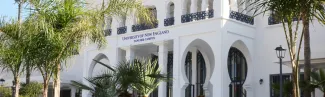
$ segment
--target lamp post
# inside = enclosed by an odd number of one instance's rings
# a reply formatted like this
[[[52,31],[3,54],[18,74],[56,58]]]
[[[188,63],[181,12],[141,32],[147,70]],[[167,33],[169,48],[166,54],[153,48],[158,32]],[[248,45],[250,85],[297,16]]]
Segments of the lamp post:
[[[1,84],[2,87],[5,81],[2,77],[0,80]]]
[[[279,58],[280,62],[280,97],[283,97],[283,87],[282,72],[282,58],[286,57],[285,56],[286,49],[283,49],[281,45],[278,47],[277,46],[275,50],[276,50],[277,57]]]

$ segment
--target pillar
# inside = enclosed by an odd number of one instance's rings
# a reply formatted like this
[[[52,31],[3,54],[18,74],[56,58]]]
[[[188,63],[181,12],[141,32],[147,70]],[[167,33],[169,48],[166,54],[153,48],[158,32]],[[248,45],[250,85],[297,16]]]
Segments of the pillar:
[[[158,58],[159,60],[158,59],[159,66],[162,70],[161,74],[162,73],[163,74],[167,74],[167,66],[168,50],[167,43],[165,42],[160,42],[156,43],[153,43],[159,46]],[[161,83],[158,88],[158,97],[166,97],[167,91],[166,92],[167,88],[167,83],[165,82],[161,82]]]
[[[76,92],[76,88],[71,86],[70,88],[71,90],[71,97],[75,97]]]
[[[202,0],[201,12],[202,11],[208,11],[209,10],[208,7],[208,0]]]
[[[191,0],[191,9],[190,7],[191,11],[189,12],[193,13],[197,12],[197,0]]]
[[[194,88],[195,90],[191,92],[194,92],[194,95],[197,95],[197,91],[196,90],[198,87],[196,83],[197,83],[197,79],[196,81],[197,77],[197,71],[198,73],[197,68],[197,49],[198,48],[194,47],[193,48],[192,47],[190,51],[192,55],[192,61],[191,59],[192,63],[192,79],[190,79],[192,83],[190,83],[194,85]]]
[[[122,47],[120,48],[126,51],[126,56],[125,57],[126,61],[133,60],[135,57],[134,50],[132,46],[125,46],[127,47]]]

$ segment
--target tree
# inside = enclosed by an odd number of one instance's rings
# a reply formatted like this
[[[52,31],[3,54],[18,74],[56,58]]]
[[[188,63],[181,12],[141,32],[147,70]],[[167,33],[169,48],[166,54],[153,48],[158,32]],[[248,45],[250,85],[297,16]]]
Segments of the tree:
[[[29,82],[31,83],[26,84],[28,83],[24,83],[20,86],[22,86],[22,88],[20,88],[20,92],[19,94],[24,96],[25,97],[37,97],[41,95],[42,93],[42,89],[43,87],[41,83],[35,82]]]
[[[19,21],[13,20],[8,21],[2,20],[0,23],[0,33],[1,31],[0,40],[0,57],[1,63],[0,67],[11,72],[14,78],[13,83],[13,87],[12,96],[17,97],[19,96],[20,81],[19,79],[20,75],[24,72],[23,64],[24,64],[25,55],[27,52],[27,46],[28,42],[26,34],[21,34],[21,30],[22,31],[27,28],[31,24],[26,23],[21,24]]]
[[[44,34],[46,38],[54,38],[52,39],[44,39],[51,41],[44,44],[46,46],[53,45],[56,49],[46,53],[48,54],[53,52],[53,56],[49,57],[49,61],[46,63],[53,65],[54,63],[54,70],[46,70],[45,72],[53,72],[55,97],[59,97],[60,93],[60,79],[61,63],[74,55],[77,50],[78,52],[83,42],[89,39],[95,43],[99,44],[99,48],[105,44],[105,39],[103,33],[103,27],[100,25],[106,25],[102,22],[104,15],[109,16],[116,16],[127,15],[131,14],[135,11],[137,17],[142,17],[146,18],[146,21],[151,21],[150,13],[147,9],[142,6],[142,2],[135,0],[111,0],[107,3],[107,7],[103,8],[102,10],[90,9],[86,9],[83,2],[79,0],[41,0],[38,2],[32,2],[36,10],[33,18],[43,17],[45,19],[38,19],[36,20],[47,25],[49,30],[48,33]],[[48,35],[56,36],[55,37],[47,36]],[[47,74],[52,77],[51,73]],[[51,67],[47,68],[51,69]]]
[[[318,72],[311,72],[311,74],[312,80],[311,80],[309,85],[312,87],[317,88],[323,92],[324,94],[325,92],[325,74],[323,70],[321,69],[319,69]],[[322,96],[325,97],[325,94]]]
[[[165,81],[166,79],[166,77],[165,77],[160,74],[161,72],[161,71],[158,64],[156,60],[151,61],[151,59],[147,60],[135,60],[134,65],[135,63],[135,67],[137,67],[141,73],[140,74],[140,80],[146,85],[140,84],[135,84],[133,87],[133,89],[140,93],[142,96],[143,97],[148,97],[150,93],[154,91],[159,85],[161,81]]]
[[[284,81],[283,88],[284,88],[283,91],[284,89],[283,94],[284,94],[283,97],[291,97],[292,95],[292,91],[293,87],[292,84],[293,86],[292,81]],[[278,83],[274,84],[272,84],[272,88],[274,89],[276,94],[279,95],[280,88],[280,84]]]
[[[251,6],[253,6],[254,13],[257,15],[271,11],[273,12],[271,16],[282,23],[285,34],[286,41],[288,46],[289,53],[292,67],[292,75],[293,91],[292,96],[295,97],[300,97],[299,81],[298,76],[299,78],[299,58],[301,46],[301,44],[303,37],[303,32],[298,32],[300,21],[297,21],[295,25],[294,26],[293,20],[298,18],[299,20],[301,17],[299,11],[300,9],[299,0],[257,0],[252,3]],[[298,35],[299,37],[299,42],[298,39]]]
[[[106,67],[107,67],[108,70],[102,74],[99,75],[94,77],[89,78],[85,78],[91,83],[92,86],[90,87],[81,83],[76,81],[72,81],[72,84],[77,87],[81,89],[90,90],[93,94],[96,97],[116,97],[114,96],[123,97],[131,97],[131,94],[127,91],[130,90],[135,90],[143,96],[145,97],[149,94],[155,89],[156,89],[159,84],[159,82],[165,80],[166,78],[161,73],[158,67],[157,62],[158,61],[150,61],[152,60],[144,61],[145,60],[140,61],[139,59],[136,59],[126,62],[124,61],[117,64],[117,67],[113,68],[99,61],[95,60],[98,63]]]
[[[303,26],[304,40],[304,65],[305,63],[304,72],[304,81],[308,83],[310,82],[311,74],[310,76],[311,70],[311,56],[310,41],[310,37],[309,26],[313,19],[315,17],[320,23],[325,24],[325,10],[323,4],[324,6],[325,2],[324,0],[300,0],[299,4],[300,6],[300,10],[299,10],[301,17]],[[304,90],[304,97],[311,97],[311,94],[312,90],[307,88],[307,89]]]

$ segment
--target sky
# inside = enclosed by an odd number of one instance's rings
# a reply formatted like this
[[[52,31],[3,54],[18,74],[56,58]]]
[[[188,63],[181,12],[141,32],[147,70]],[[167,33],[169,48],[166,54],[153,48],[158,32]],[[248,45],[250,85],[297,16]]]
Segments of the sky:
[[[15,2],[15,0],[1,0],[0,5],[0,17],[6,16],[8,18],[16,18],[17,16],[17,6],[18,6]]]

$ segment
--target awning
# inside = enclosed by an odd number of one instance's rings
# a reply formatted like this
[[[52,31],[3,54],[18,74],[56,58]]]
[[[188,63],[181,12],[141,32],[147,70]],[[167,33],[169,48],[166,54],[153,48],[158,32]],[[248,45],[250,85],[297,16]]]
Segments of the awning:
[[[325,58],[313,58],[315,59],[311,59],[311,68],[325,68]],[[283,65],[285,65],[289,67],[292,67],[291,62],[292,61],[283,61]],[[304,63],[305,60],[300,60],[299,63],[299,68],[303,68],[305,66]],[[280,63],[278,62],[274,62],[278,64]]]

